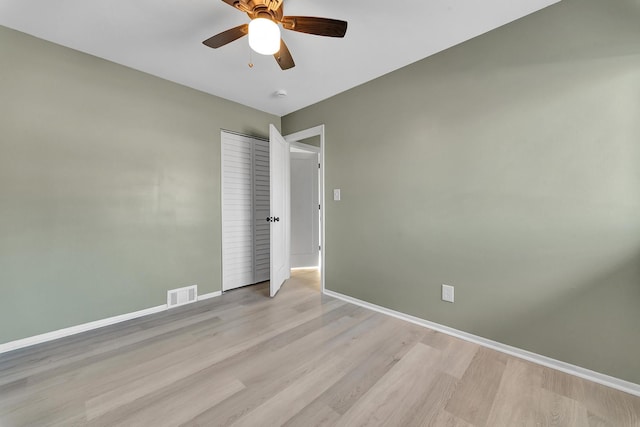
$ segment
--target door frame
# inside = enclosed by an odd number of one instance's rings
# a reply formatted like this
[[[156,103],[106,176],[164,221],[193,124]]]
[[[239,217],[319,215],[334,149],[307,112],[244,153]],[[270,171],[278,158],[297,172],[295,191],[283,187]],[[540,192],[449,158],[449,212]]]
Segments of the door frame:
[[[320,137],[320,148],[319,152],[320,170],[319,188],[320,196],[320,264],[321,286],[321,293],[325,294],[325,253],[326,251],[325,238],[325,157],[324,153],[325,147],[325,125],[323,124],[314,127],[283,136],[285,140],[291,144],[294,144],[302,140],[318,136]]]

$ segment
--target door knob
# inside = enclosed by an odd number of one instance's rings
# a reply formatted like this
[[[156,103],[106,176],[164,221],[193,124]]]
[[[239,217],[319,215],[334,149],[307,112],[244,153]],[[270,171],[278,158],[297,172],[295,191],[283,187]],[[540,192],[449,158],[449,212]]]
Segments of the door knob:
[[[272,220],[276,222],[280,221],[280,218],[279,217],[276,217]]]
[[[271,222],[272,220],[272,218],[271,217],[267,217],[266,220],[267,222]]]

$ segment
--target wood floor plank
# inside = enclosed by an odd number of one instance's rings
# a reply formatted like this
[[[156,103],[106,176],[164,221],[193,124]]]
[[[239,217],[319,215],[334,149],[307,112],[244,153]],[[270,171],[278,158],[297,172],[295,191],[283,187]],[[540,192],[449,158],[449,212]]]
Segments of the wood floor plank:
[[[453,340],[450,336],[433,330],[428,330],[422,342],[437,349],[441,350],[442,364],[442,370],[447,373],[457,378],[461,378],[469,366],[480,346],[470,342],[458,339]]]
[[[306,374],[289,384],[284,389],[277,393],[262,404],[232,424],[235,427],[253,427],[259,425],[281,426],[306,406],[315,400],[317,396],[337,381],[342,374],[343,366],[345,362],[342,357],[335,355],[328,355]]]
[[[459,385],[446,406],[446,410],[453,415],[474,425],[485,426],[506,366],[508,358],[506,355],[484,348],[479,348],[467,370],[462,377]]]
[[[417,403],[412,411],[403,414],[399,414],[395,419],[391,420],[385,425],[391,425],[392,422],[400,426],[410,425],[433,426],[451,425],[467,427],[469,424],[461,420],[446,412],[444,408],[454,392],[459,380],[452,376],[439,370],[429,388],[422,393],[422,398]]]
[[[246,379],[248,370],[256,367],[265,366],[265,363],[256,364],[256,358],[260,355],[260,361],[264,363],[264,355],[275,353],[280,354],[292,345],[300,345],[300,340],[305,339],[319,330],[324,330],[321,337],[325,340],[329,340],[334,332],[337,335],[371,317],[372,313],[367,310],[351,305],[344,305],[332,310],[324,312],[322,316],[319,316],[261,342],[257,343],[232,357],[221,361],[216,365],[220,370],[237,372]],[[318,337],[312,348],[305,348],[306,353],[327,343]]]
[[[156,412],[160,413],[175,409],[179,414],[168,414],[167,419],[171,418],[175,420],[171,425],[178,425],[191,419],[199,413],[244,390],[245,386],[236,378],[228,372],[220,371],[213,366],[196,374],[181,379],[162,389],[156,390],[137,399],[123,404],[114,409],[86,422],[86,426],[104,426],[125,425],[133,421],[137,422],[155,417]],[[184,402],[185,408],[179,402]]]
[[[487,423],[489,425],[520,425],[535,426],[539,425],[552,426],[580,427],[588,424],[587,410],[576,401],[541,388],[543,367],[525,361],[514,359],[509,359]]]
[[[542,368],[542,387],[545,389],[579,402],[583,405],[594,420],[596,424],[598,419],[616,426],[640,426],[640,398],[576,377],[569,375],[565,373],[547,368]]]
[[[285,427],[327,427],[334,426],[341,415],[320,400],[316,399],[282,425]]]
[[[471,424],[449,413],[442,407],[436,414],[434,418],[428,421],[424,426],[431,427],[480,427]],[[513,427],[511,426],[503,426],[506,427]],[[497,426],[491,426],[494,427],[499,427]]]
[[[603,419],[593,414],[588,412],[588,426],[591,427],[616,427],[611,423],[610,423]]]
[[[541,388],[541,367],[537,365],[530,365],[509,358],[489,416],[488,424],[510,424],[531,425],[536,419],[542,417],[538,414],[540,410]]]
[[[104,419],[96,421],[95,425],[130,426],[177,426],[191,419],[198,414],[208,409],[245,388],[245,386],[238,380],[228,376],[224,379],[212,381],[207,379],[184,384],[178,389],[173,389],[162,398],[155,398],[153,402],[130,415],[118,413],[119,422],[110,422]]]
[[[339,420],[336,426],[362,426],[395,425],[402,420],[397,414],[405,414],[413,410],[420,398],[421,394],[427,391],[435,378],[437,371],[432,368],[440,357],[439,350],[417,342],[402,359],[351,407]]]
[[[265,402],[284,388],[289,384],[306,375],[315,368],[327,356],[323,354],[318,356],[309,355],[307,360],[300,364],[293,367],[284,374],[276,378],[270,379],[261,384],[255,384],[242,390],[219,404],[199,414],[181,425],[186,426],[229,426]]]
[[[298,363],[302,354],[338,354],[341,341],[349,334],[374,327],[380,320],[363,311],[363,317],[355,317],[347,316],[339,319],[311,333],[273,351],[263,351],[260,358],[261,364],[257,364],[252,360],[247,361],[243,364],[232,367],[231,371],[236,373],[248,385],[264,382],[266,379],[280,374],[294,364]]]
[[[370,342],[370,351],[368,356],[338,382],[318,398],[339,413],[343,414],[348,410],[406,354],[420,339],[424,333],[423,328],[398,328],[397,321],[388,322],[374,330],[375,336]]]

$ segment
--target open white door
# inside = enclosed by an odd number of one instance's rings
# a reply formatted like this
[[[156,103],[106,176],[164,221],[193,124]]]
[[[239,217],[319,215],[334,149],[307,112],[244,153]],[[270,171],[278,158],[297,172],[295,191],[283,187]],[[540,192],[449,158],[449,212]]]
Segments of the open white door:
[[[270,265],[270,296],[274,297],[282,285],[290,276],[289,220],[290,216],[290,179],[289,144],[274,126],[270,124],[270,156],[269,160],[270,166],[270,215],[266,220],[270,222],[270,246],[271,250]]]

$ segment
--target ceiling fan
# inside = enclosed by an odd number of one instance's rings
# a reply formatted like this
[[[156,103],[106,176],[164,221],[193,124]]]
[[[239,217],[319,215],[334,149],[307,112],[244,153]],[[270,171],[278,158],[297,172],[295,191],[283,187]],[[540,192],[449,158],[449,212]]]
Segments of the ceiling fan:
[[[254,51],[266,55],[273,55],[282,70],[287,70],[295,66],[292,56],[280,34],[279,23],[285,29],[310,34],[331,37],[344,37],[347,29],[347,22],[328,18],[297,16],[283,16],[283,0],[221,0],[227,4],[247,14],[252,21],[247,24],[243,24],[220,33],[204,41],[203,44],[212,48],[218,48],[249,34],[249,44]]]

